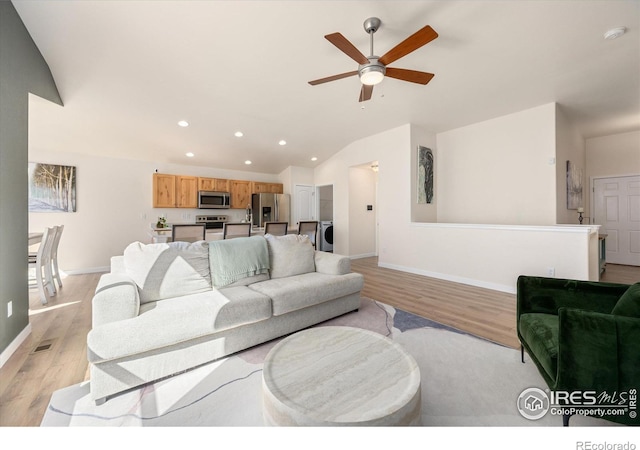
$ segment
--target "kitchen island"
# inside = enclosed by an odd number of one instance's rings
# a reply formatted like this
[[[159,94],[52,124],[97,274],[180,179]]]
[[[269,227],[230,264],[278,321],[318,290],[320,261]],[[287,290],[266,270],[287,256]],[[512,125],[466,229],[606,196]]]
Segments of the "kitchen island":
[[[172,229],[170,224],[169,226],[162,228],[152,227],[150,233],[151,243],[162,243],[171,242]],[[207,229],[205,240],[210,241],[223,240],[223,232],[221,228]],[[253,227],[251,231],[251,235],[264,235],[264,227]],[[297,226],[287,229],[287,234],[297,234],[298,232]]]

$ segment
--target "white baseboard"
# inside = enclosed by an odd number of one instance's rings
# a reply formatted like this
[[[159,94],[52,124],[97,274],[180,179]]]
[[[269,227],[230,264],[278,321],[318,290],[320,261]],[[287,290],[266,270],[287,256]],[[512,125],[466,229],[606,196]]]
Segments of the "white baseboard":
[[[434,272],[414,268],[378,262],[379,267],[387,268],[410,273],[429,277],[473,286],[483,288],[514,294],[516,293],[515,286],[503,285],[501,284],[484,282],[479,280],[472,279]]]
[[[107,266],[103,266],[101,267],[97,267],[82,269],[71,270],[63,271],[61,270],[62,273],[69,275],[77,275],[93,273],[109,272],[111,267]]]
[[[352,255],[348,257],[351,259],[360,259],[365,258],[378,256],[377,255],[376,253],[365,253],[367,254]]]
[[[9,345],[0,355],[0,369],[5,364],[20,346],[27,338],[31,332],[31,324],[29,323]]]

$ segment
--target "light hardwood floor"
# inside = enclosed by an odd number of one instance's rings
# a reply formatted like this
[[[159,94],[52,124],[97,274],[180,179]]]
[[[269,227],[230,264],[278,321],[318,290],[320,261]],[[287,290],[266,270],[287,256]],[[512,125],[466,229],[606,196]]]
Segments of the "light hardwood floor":
[[[86,356],[86,336],[91,326],[91,299],[100,274],[70,276],[64,279],[64,287],[47,306],[41,305],[36,292],[30,294],[30,314],[31,334],[0,370],[0,426],[39,426],[51,395],[54,391],[88,379],[88,366]],[[377,267],[377,258],[366,258],[352,261],[352,270],[363,274],[365,278],[364,296],[371,298],[512,347],[518,347],[515,329],[515,295],[493,291]],[[640,280],[640,268],[608,265],[602,280],[631,284]],[[35,352],[36,347],[49,345],[48,349]]]

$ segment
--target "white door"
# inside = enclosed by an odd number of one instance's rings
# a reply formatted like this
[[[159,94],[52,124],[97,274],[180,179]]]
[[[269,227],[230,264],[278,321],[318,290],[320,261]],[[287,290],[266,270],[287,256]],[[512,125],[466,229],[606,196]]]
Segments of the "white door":
[[[606,241],[606,263],[640,266],[640,175],[594,179],[593,202],[593,223],[601,225],[601,233],[607,234]]]
[[[293,222],[296,226],[300,220],[315,220],[315,189],[313,186],[301,185],[295,185],[294,190],[294,198],[293,202],[294,206]]]

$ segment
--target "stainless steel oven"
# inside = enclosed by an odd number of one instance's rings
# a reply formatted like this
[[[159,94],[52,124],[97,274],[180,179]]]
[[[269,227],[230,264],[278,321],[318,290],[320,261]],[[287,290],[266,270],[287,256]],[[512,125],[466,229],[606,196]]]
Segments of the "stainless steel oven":
[[[228,220],[227,216],[198,215],[196,217],[196,224],[205,223],[205,230],[222,230],[225,222]]]

